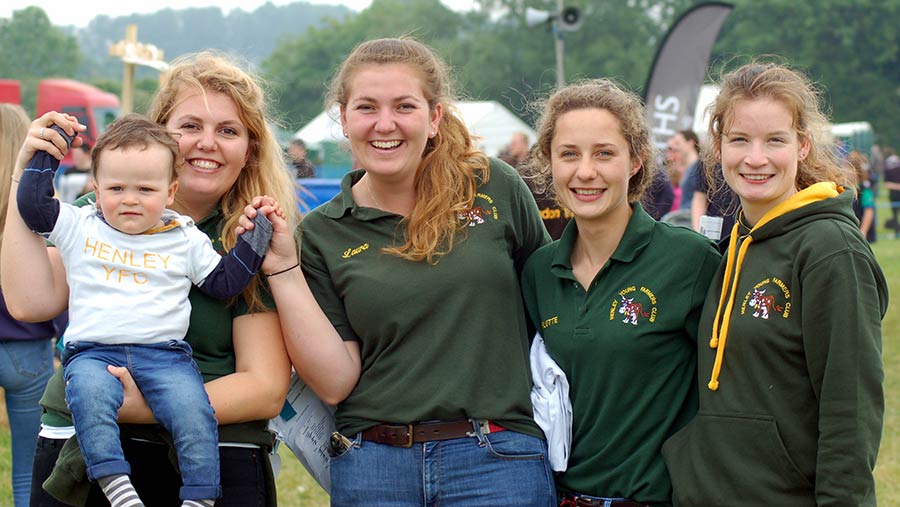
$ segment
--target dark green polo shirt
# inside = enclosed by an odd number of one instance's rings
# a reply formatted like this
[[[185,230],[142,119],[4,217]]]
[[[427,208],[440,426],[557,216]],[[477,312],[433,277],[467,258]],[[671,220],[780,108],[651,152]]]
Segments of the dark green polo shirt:
[[[344,340],[359,341],[362,361],[361,377],[352,393],[336,409],[337,429],[349,435],[383,422],[406,423],[429,420],[451,420],[469,417],[492,419],[509,428],[538,436],[542,433],[534,423],[529,394],[531,381],[528,364],[529,334],[518,278],[528,255],[549,241],[534,200],[520,176],[506,164],[492,159],[489,181],[478,188],[473,207],[467,213],[469,225],[448,254],[434,264],[407,261],[381,251],[385,247],[403,244],[402,216],[355,205],[350,189],[365,173],[356,171],[344,176],[338,196],[309,213],[302,222],[302,267],[316,299]]]
[[[567,471],[556,477],[559,488],[593,496],[629,498],[654,505],[670,505],[671,484],[660,450],[664,441],[693,417],[697,410],[696,347],[698,321],[707,290],[721,257],[708,239],[686,228],[656,222],[637,204],[620,244],[587,289],[573,277],[570,258],[578,233],[576,221],[570,221],[560,240],[538,250],[527,263],[521,282],[530,318],[543,335],[548,351],[568,376],[573,412],[573,443]]]

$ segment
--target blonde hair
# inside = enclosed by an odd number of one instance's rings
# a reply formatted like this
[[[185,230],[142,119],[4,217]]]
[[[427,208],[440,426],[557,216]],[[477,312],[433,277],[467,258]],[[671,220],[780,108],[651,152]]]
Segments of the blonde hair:
[[[629,178],[627,198],[630,205],[640,200],[651,183],[657,170],[655,151],[641,98],[620,86],[610,79],[603,78],[578,81],[555,90],[547,99],[535,103],[532,107],[541,111],[536,127],[537,141],[525,170],[527,177],[533,180],[534,187],[552,198],[556,198],[552,183],[551,160],[551,145],[559,119],[564,113],[587,109],[606,110],[618,119],[620,132],[627,142],[631,159],[641,159],[642,165],[636,173]]]
[[[209,91],[221,93],[231,98],[237,107],[241,121],[249,131],[249,157],[233,186],[223,195],[219,204],[225,220],[222,236],[223,246],[229,250],[236,245],[235,228],[245,206],[257,195],[270,195],[278,201],[292,230],[299,222],[299,211],[295,186],[286,167],[281,148],[269,125],[268,106],[260,80],[223,55],[208,50],[176,59],[162,78],[160,88],[153,100],[148,117],[157,123],[166,124],[180,94],[186,89],[192,89],[204,95]],[[259,281],[255,280],[242,295],[252,310],[264,308],[259,292]],[[177,193],[174,209],[179,207]]]
[[[473,205],[477,187],[489,180],[489,162],[486,156],[474,147],[471,136],[455,104],[448,67],[433,51],[423,44],[409,37],[371,40],[359,44],[344,61],[331,81],[326,98],[326,110],[335,103],[344,111],[350,94],[350,81],[360,69],[367,66],[397,64],[406,65],[419,75],[426,100],[432,113],[440,103],[443,113],[436,135],[427,141],[422,159],[416,170],[414,185],[416,196],[414,208],[404,220],[405,243],[401,246],[385,248],[385,252],[411,261],[436,263],[439,257],[451,251],[459,233],[464,234],[466,223],[458,217]]]
[[[21,106],[13,104],[0,103],[0,243],[2,243],[2,232],[5,226],[11,180],[18,154],[26,136],[30,123],[29,117]]]
[[[777,63],[769,62],[752,62],[724,75],[721,81],[719,94],[711,106],[708,130],[711,149],[705,150],[705,164],[711,185],[713,181],[709,172],[718,166],[721,152],[721,144],[726,131],[733,121],[735,104],[742,100],[770,99],[784,105],[792,116],[792,126],[801,142],[808,141],[809,151],[806,157],[798,163],[796,185],[799,191],[819,182],[831,181],[852,189],[854,178],[841,168],[834,151],[827,118],[820,109],[820,93],[812,82],[802,74]]]

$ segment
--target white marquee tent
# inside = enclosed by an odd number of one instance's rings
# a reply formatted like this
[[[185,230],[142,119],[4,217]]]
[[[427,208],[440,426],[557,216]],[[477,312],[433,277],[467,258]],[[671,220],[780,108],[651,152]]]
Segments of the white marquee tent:
[[[536,137],[534,130],[498,102],[494,101],[475,101],[473,102],[461,102],[457,104],[464,121],[472,133],[479,137],[478,145],[488,156],[496,156],[509,142],[514,132],[521,131],[528,135],[530,144],[534,142]],[[335,111],[330,112],[324,110],[305,126],[294,134],[291,138],[300,138],[310,147],[315,148],[325,142],[344,143],[340,122],[333,120],[339,116]]]

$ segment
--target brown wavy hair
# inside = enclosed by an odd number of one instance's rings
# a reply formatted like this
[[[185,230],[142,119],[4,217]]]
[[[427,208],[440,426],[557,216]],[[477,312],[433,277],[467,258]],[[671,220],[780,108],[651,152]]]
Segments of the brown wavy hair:
[[[551,145],[560,116],[568,112],[586,109],[597,109],[606,110],[618,119],[621,133],[628,144],[631,159],[641,159],[643,166],[629,179],[627,198],[629,205],[639,201],[652,182],[657,171],[655,149],[652,141],[650,128],[646,120],[643,103],[639,97],[608,78],[577,81],[556,90],[545,99],[534,103],[532,107],[539,111],[540,116],[536,126],[537,142],[531,153],[525,171],[535,188],[552,198],[557,199],[552,185],[551,158]]]
[[[236,245],[235,229],[245,206],[257,195],[269,195],[276,199],[284,210],[289,227],[293,230],[299,222],[299,212],[296,188],[287,169],[282,150],[270,126],[268,103],[259,77],[253,75],[224,55],[209,50],[199,53],[186,55],[173,61],[162,78],[160,88],[151,105],[149,117],[157,123],[166,124],[181,92],[187,89],[193,89],[204,95],[208,92],[218,92],[230,97],[238,108],[240,119],[249,131],[249,158],[233,186],[222,196],[219,206],[226,220],[221,234],[223,245],[228,251]],[[260,310],[265,308],[260,297],[259,280],[255,279],[243,293],[243,297],[252,310]],[[178,193],[173,208],[179,210]]]
[[[153,143],[159,144],[168,150],[172,156],[169,174],[170,182],[178,177],[176,168],[181,158],[179,145],[163,125],[156,123],[137,113],[131,113],[114,120],[99,137],[92,151],[92,165],[90,171],[91,177],[96,180],[100,165],[102,153],[112,150],[122,150],[130,148],[145,150]]]
[[[489,180],[489,162],[486,156],[475,148],[472,138],[456,105],[448,66],[429,48],[411,37],[370,40],[359,44],[344,61],[332,79],[326,97],[326,111],[337,103],[342,111],[346,108],[350,94],[349,85],[354,75],[363,67],[375,65],[405,64],[419,75],[430,111],[434,112],[437,105],[441,104],[443,114],[435,136],[427,141],[422,159],[417,168],[414,183],[416,199],[413,209],[403,222],[406,243],[400,246],[385,248],[385,252],[415,262],[426,261],[434,265],[441,256],[451,251],[458,234],[465,235],[466,222],[458,217],[473,205],[477,187]]]
[[[771,99],[783,104],[793,117],[792,125],[801,142],[808,141],[809,151],[805,159],[799,161],[795,185],[800,191],[818,182],[831,181],[850,189],[854,188],[854,177],[841,167],[835,152],[828,121],[820,105],[821,93],[806,76],[783,65],[775,62],[754,61],[724,75],[721,80],[719,94],[711,105],[708,129],[708,149],[704,150],[704,161],[711,187],[716,181],[709,172],[719,167],[722,140],[733,120],[735,103],[742,100]]]

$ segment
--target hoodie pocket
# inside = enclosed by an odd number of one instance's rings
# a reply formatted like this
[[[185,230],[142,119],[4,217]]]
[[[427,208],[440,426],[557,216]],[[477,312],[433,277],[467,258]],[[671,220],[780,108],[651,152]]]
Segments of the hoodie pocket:
[[[665,443],[662,450],[673,483],[673,503],[678,506],[733,506],[788,505],[796,506],[815,505],[814,486],[799,469],[786,450],[773,417],[750,415],[718,415],[699,413],[694,420]]]

